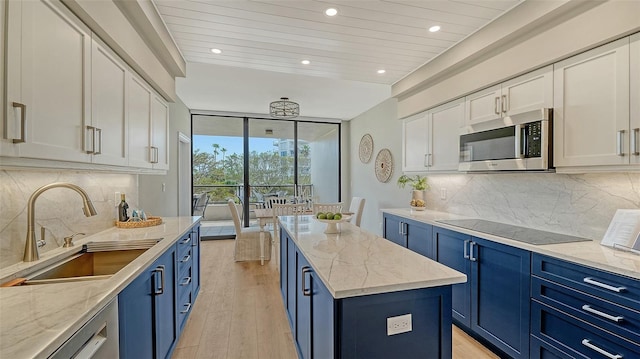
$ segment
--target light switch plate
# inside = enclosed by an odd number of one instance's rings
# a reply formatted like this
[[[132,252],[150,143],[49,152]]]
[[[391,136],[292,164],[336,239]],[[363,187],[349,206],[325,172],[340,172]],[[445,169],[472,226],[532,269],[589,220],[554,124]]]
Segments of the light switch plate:
[[[119,192],[115,192],[114,197],[114,207],[118,207],[119,204],[121,200],[120,199],[121,193]]]

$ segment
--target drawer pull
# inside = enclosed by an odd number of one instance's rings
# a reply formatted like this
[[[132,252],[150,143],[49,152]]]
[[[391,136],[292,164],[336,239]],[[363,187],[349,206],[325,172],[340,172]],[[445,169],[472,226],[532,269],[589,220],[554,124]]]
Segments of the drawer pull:
[[[582,345],[586,346],[586,347],[603,355],[611,359],[622,359],[623,357],[622,355],[618,354],[612,354],[603,349],[600,348],[592,344],[591,343],[589,339],[583,339],[582,341]]]
[[[187,277],[182,280],[184,281],[180,283],[180,286],[185,286],[189,284],[190,284],[191,280],[191,277]]]
[[[583,282],[590,284],[612,291],[619,293],[620,293],[626,290],[626,287],[620,286],[621,287],[616,287],[603,283],[597,281],[590,277],[584,277]]]
[[[182,314],[185,314],[189,312],[190,309],[192,304],[190,303],[186,303],[183,305],[187,308],[179,312]]]
[[[468,247],[469,248],[468,244],[470,243],[470,240],[465,240],[463,244],[463,258],[466,259],[470,259],[469,251]]]
[[[191,259],[191,255],[187,255],[181,259],[181,263],[185,263],[189,261]]]
[[[181,240],[181,244],[186,244],[190,242],[191,241],[191,237],[190,236],[188,237],[184,238],[186,239]]]
[[[594,314],[607,319],[618,323],[623,321],[624,317],[622,316],[614,316],[592,308],[590,305],[584,305],[583,304],[582,309],[587,312]]]

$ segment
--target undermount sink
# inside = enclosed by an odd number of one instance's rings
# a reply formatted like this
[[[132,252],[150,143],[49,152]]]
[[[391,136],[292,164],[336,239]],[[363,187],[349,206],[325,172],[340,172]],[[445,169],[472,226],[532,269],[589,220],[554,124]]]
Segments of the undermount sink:
[[[108,278],[122,269],[162,239],[156,239],[104,242],[92,242],[85,244],[79,252],[74,253],[43,269],[36,271],[25,276],[26,280],[15,284],[24,285],[31,285],[102,279]]]

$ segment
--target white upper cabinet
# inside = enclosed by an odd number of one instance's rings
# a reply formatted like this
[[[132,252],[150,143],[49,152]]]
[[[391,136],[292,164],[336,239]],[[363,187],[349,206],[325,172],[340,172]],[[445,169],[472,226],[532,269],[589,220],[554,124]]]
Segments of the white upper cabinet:
[[[616,165],[629,165],[631,156],[637,159],[637,155],[630,155],[630,116],[629,88],[630,70],[629,37],[627,37],[564,60],[554,65],[554,163],[556,167],[571,166]],[[633,66],[637,68],[638,61]]]
[[[424,172],[447,171],[457,171],[459,159],[459,130],[464,117],[464,99],[459,99],[410,117],[403,120],[403,172]]]
[[[403,120],[403,157],[402,168],[403,172],[420,171],[427,171],[428,135],[427,113],[423,112],[407,118]]]
[[[169,140],[168,136],[169,116],[168,106],[161,98],[156,95],[152,95],[151,112],[151,134],[150,138],[151,142],[151,160],[154,169],[169,170]]]
[[[152,92],[143,82],[134,76],[129,76],[128,109],[129,131],[129,165],[134,167],[147,168],[152,168],[152,150],[150,146],[151,140],[151,98]]]
[[[91,31],[58,1],[35,0],[31,1],[9,1],[7,11],[7,90],[5,107],[7,111],[4,124],[3,155],[43,159],[87,162],[91,159],[84,149],[83,135],[90,113],[89,91],[91,40]],[[7,143],[16,143],[12,147]]]
[[[472,126],[477,124],[500,119],[507,116],[512,116],[534,110],[553,107],[553,75],[552,66],[548,66],[510,80],[503,83],[466,96],[465,115],[464,125]]]
[[[630,142],[630,163],[634,165],[640,165],[640,32],[630,37]]]
[[[92,113],[90,126],[86,126],[85,139],[85,150],[92,155],[92,163],[124,166],[128,165],[128,126],[126,106],[128,73],[125,64],[98,40],[94,39],[92,48],[91,61],[91,105]]]

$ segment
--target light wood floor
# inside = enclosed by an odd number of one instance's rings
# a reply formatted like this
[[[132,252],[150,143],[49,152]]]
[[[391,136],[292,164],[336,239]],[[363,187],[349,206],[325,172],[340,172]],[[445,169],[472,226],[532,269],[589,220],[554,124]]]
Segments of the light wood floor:
[[[297,358],[296,352],[283,305],[279,287],[279,276],[275,260],[267,261],[263,267],[257,262],[233,262],[234,240],[202,241],[201,260],[202,279],[200,293],[173,355],[173,359],[212,358],[247,359],[259,358],[278,359]],[[453,333],[453,358],[467,359],[499,358],[454,326]]]

